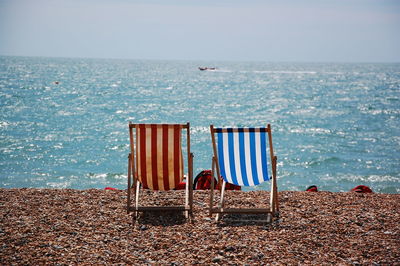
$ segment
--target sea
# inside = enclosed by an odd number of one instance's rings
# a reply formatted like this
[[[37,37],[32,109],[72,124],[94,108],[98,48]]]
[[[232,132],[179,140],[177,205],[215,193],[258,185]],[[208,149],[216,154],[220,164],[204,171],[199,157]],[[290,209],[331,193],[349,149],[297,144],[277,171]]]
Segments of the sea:
[[[400,63],[328,63],[176,61],[25,57],[0,56],[0,188],[62,188],[83,189],[113,187],[121,190],[127,188],[127,158],[129,151],[128,123],[190,123],[191,150],[194,154],[194,177],[203,170],[211,168],[212,149],[211,145],[210,124],[219,127],[261,127],[271,123],[274,151],[278,158],[277,177],[279,190],[304,191],[308,186],[316,185],[320,191],[345,192],[358,185],[365,185],[379,193],[400,193]],[[270,183],[266,182],[254,188],[242,188],[246,190],[270,190]],[[215,71],[200,71],[198,67],[216,67]]]

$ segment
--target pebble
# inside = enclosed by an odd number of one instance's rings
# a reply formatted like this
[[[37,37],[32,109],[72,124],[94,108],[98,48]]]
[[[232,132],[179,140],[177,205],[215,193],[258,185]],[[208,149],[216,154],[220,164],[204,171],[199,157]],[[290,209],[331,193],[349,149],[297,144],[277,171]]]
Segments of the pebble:
[[[224,257],[220,256],[217,256],[213,258],[212,261],[214,263],[221,262],[219,261],[223,260]]]

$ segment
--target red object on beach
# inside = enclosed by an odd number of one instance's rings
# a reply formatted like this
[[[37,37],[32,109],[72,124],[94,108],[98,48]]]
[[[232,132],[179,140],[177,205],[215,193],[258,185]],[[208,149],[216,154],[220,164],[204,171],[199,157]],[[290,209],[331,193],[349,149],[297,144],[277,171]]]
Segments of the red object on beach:
[[[105,190],[118,190],[118,189],[111,187],[105,187]]]
[[[194,185],[193,185],[195,190],[206,190],[211,188],[212,174],[211,170],[203,170],[195,177],[194,181]],[[217,182],[214,178],[214,188],[218,187],[217,186]]]
[[[363,193],[373,193],[373,191],[367,186],[363,185],[359,185],[359,186],[354,187],[356,188],[351,189],[352,192]]]
[[[182,181],[183,182],[180,182],[174,190],[185,190],[186,188],[186,182]]]
[[[311,186],[310,186],[305,190],[308,192],[318,192],[318,190],[317,186],[313,185]]]
[[[241,186],[229,183],[226,183],[225,189],[228,190],[241,190]]]
[[[212,171],[210,170],[202,170],[196,177],[194,181],[194,190],[207,190],[211,188],[212,175]],[[228,183],[226,183],[225,189],[228,190],[241,190],[240,186]],[[214,177],[214,188],[216,189],[220,189],[219,184],[217,184],[217,181]]]

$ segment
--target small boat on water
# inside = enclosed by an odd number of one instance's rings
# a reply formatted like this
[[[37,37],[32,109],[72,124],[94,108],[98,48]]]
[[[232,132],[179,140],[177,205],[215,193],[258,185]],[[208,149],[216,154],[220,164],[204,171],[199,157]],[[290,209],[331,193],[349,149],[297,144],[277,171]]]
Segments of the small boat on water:
[[[210,70],[216,70],[216,68],[214,67],[199,67],[199,70],[203,71]]]

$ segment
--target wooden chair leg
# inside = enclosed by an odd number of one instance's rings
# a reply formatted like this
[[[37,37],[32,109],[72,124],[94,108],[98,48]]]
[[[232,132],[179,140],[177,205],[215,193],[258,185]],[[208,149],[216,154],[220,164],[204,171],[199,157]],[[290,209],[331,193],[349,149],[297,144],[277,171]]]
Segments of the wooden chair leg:
[[[209,217],[213,216],[212,215],[212,210],[214,202],[214,194],[215,178],[214,180],[215,172],[215,157],[213,157],[212,160],[212,164],[211,181],[210,194],[209,211]]]
[[[279,211],[278,198],[277,181],[276,176],[277,176],[276,172],[277,164],[277,156],[274,156],[273,161],[273,176],[272,185],[272,189],[273,195],[272,193],[273,199],[273,216],[278,215]]]
[[[185,207],[188,207],[189,205],[189,174],[188,174],[185,187]],[[188,219],[189,217],[189,211],[185,211],[185,218]]]
[[[221,197],[219,207],[220,209],[224,208],[225,202],[224,203],[224,198],[226,183],[224,179],[222,186],[221,193]],[[218,213],[216,217],[216,221],[219,221],[220,219],[220,214]]]
[[[127,212],[129,215],[130,209],[130,204],[131,200],[130,196],[131,192],[131,154],[129,154],[128,159],[128,173],[127,180],[128,178],[127,191]]]
[[[139,204],[139,198],[140,186],[140,182],[139,182],[135,180],[136,186],[135,201],[135,205],[134,216],[136,221],[138,217],[138,213],[139,214],[137,210],[138,210]]]
[[[189,185],[189,206],[190,211],[188,211],[188,213],[193,219],[193,160],[194,156],[193,153],[190,153],[190,160],[188,170],[189,180],[187,180],[187,181]]]

